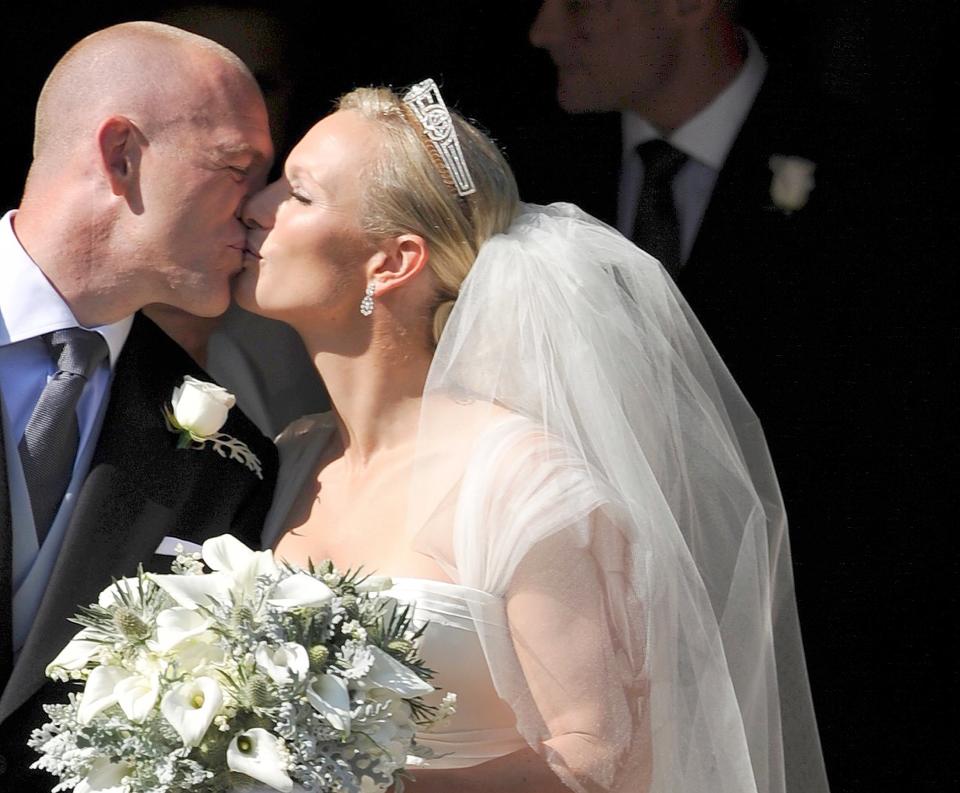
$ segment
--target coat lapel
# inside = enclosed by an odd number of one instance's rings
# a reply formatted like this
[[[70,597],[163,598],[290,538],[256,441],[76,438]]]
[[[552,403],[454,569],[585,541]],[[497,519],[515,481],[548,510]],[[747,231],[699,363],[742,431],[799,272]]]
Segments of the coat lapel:
[[[170,526],[181,492],[202,473],[202,455],[176,455],[176,436],[167,430],[161,409],[163,399],[189,370],[175,367],[182,362],[158,360],[158,354],[166,345],[153,338],[160,331],[138,314],[116,368],[109,403],[93,459],[36,618],[0,701],[0,722],[44,684],[44,668],[80,627],[69,621],[79,606],[89,603],[115,578],[135,574],[139,561],[148,560]]]

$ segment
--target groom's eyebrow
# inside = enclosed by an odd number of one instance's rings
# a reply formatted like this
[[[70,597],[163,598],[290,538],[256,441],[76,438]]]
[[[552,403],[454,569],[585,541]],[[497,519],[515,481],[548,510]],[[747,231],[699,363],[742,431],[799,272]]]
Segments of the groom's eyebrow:
[[[217,151],[221,156],[238,158],[244,156],[250,156],[253,162],[258,163],[265,160],[264,154],[248,143],[238,143],[234,144],[218,144]]]

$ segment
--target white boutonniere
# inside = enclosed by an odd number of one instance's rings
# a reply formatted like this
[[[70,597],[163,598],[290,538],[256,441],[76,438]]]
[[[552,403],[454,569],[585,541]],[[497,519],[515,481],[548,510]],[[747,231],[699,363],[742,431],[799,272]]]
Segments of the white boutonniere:
[[[808,202],[809,194],[815,186],[814,175],[816,164],[802,157],[774,154],[769,159],[769,166],[773,174],[770,187],[770,195],[775,206],[786,214],[802,209]]]
[[[163,412],[168,428],[180,436],[177,443],[178,448],[203,449],[208,443],[222,456],[239,461],[262,479],[261,463],[255,454],[241,441],[219,431],[226,421],[229,411],[236,403],[236,397],[225,389],[212,383],[201,381],[187,375],[180,386],[174,388],[170,404],[163,406]]]

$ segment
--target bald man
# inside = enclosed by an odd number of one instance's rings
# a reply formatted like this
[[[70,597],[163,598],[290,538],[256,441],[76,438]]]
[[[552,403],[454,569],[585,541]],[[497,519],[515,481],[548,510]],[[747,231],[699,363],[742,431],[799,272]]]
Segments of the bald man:
[[[185,375],[209,379],[187,354],[138,311],[157,302],[202,316],[218,316],[230,303],[230,280],[241,268],[245,236],[237,211],[248,194],[264,182],[273,154],[264,100],[248,69],[232,53],[207,39],[164,25],[136,21],[101,30],[78,43],[58,63],[45,84],[37,106],[34,157],[20,207],[0,221],[0,578],[0,791],[49,791],[56,780],[27,768],[37,757],[25,746],[30,730],[43,722],[42,702],[62,701],[67,692],[44,680],[44,668],[76,630],[67,619],[118,577],[135,574],[140,562],[148,569],[167,569],[176,540],[197,543],[228,530],[256,545],[276,476],[276,452],[250,421],[234,408],[222,431],[246,443],[261,461],[263,477],[209,447],[177,449],[178,436],[167,428],[162,410]],[[57,434],[45,435],[42,415],[53,415]]]

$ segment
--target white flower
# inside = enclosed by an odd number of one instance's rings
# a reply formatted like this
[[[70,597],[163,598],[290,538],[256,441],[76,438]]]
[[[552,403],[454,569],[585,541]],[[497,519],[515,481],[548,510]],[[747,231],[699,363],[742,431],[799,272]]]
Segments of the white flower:
[[[264,671],[277,683],[286,683],[295,678],[304,678],[309,670],[310,663],[306,649],[300,644],[292,642],[287,642],[277,646],[270,646],[264,643],[260,644],[255,653],[256,663]]]
[[[99,652],[103,645],[99,642],[87,639],[92,633],[91,629],[85,628],[77,633],[51,662],[46,667],[45,674],[56,679],[64,679],[68,677],[70,672],[76,672],[84,668]]]
[[[172,659],[180,671],[190,673],[195,676],[203,674],[210,670],[211,668],[223,663],[225,656],[224,648],[219,644],[208,641],[206,635],[197,639],[189,639],[177,645]]]
[[[293,787],[293,782],[286,772],[288,761],[285,748],[279,739],[263,728],[254,728],[236,735],[231,742],[227,751],[227,764],[231,770],[247,775],[283,793],[289,793]]]
[[[204,382],[185,375],[182,385],[174,389],[171,402],[174,416],[180,427],[199,437],[206,437],[216,434],[226,421],[229,410],[236,404],[236,397],[225,389],[212,383]]]
[[[93,764],[87,775],[74,789],[74,793],[122,793],[124,789],[122,781],[134,769],[125,763],[113,763],[103,758],[98,758]]]
[[[350,729],[350,696],[345,682],[341,678],[328,674],[324,674],[317,677],[309,686],[306,693],[307,699],[317,712],[322,716],[336,729],[344,733],[348,733]]]
[[[156,672],[148,675],[134,675],[119,681],[114,688],[114,694],[119,705],[130,720],[137,723],[144,721],[152,710],[159,695],[159,676]]]
[[[198,746],[223,703],[223,694],[217,682],[208,677],[200,677],[181,684],[167,693],[163,698],[161,705],[161,712],[178,733],[186,746]]]
[[[77,714],[78,721],[82,724],[87,724],[101,711],[117,703],[116,687],[119,682],[131,676],[129,672],[119,667],[111,666],[101,666],[94,669],[89,676],[84,689]]]
[[[279,582],[273,589],[267,600],[269,604],[285,609],[318,607],[334,598],[334,593],[325,583],[305,573],[295,573]]]
[[[355,586],[357,592],[379,592],[393,587],[393,580],[388,576],[381,576],[373,575],[366,578]]]
[[[150,642],[150,648],[160,652],[166,652],[189,639],[198,638],[207,632],[211,621],[198,612],[188,608],[178,607],[173,607],[160,612],[156,618],[156,640]]]
[[[773,173],[770,189],[771,198],[776,206],[787,213],[804,208],[815,185],[814,176],[816,164],[804,158],[794,156],[774,155],[769,158],[769,166]]]
[[[224,604],[229,602],[231,596],[238,602],[249,600],[255,592],[257,578],[262,575],[276,575],[280,572],[270,550],[261,552],[252,550],[230,534],[225,534],[204,541],[202,555],[205,563],[215,572],[203,575],[151,575],[150,578],[160,586],[181,606],[192,609],[199,605],[207,605],[211,599]]]
[[[365,678],[368,684],[388,689],[406,698],[419,696],[431,693],[435,689],[431,685],[425,682],[409,668],[375,646],[370,646],[369,650],[375,660]]]

